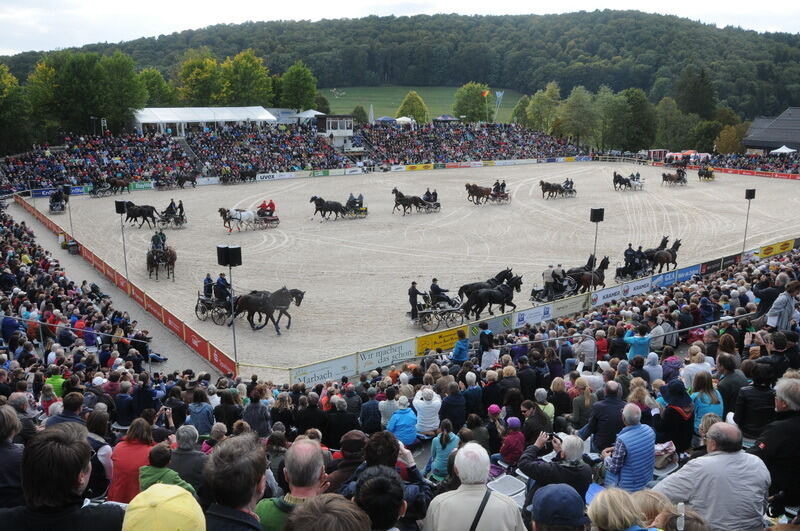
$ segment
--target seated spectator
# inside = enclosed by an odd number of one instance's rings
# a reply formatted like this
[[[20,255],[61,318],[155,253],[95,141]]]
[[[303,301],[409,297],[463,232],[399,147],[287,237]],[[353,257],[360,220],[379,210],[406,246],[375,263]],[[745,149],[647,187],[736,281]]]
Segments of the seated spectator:
[[[651,527],[658,517],[663,514],[670,514],[677,509],[664,494],[650,489],[644,489],[632,493],[632,499],[635,506],[643,516],[644,525]]]
[[[263,495],[266,488],[266,480],[264,472],[267,468],[266,456],[255,435],[244,435],[227,439],[220,444],[208,459],[204,471],[204,484],[208,486],[214,501],[206,512],[206,526],[207,531],[240,530],[260,530],[262,526],[257,515],[257,503]],[[282,523],[278,529],[284,528]]]
[[[439,412],[439,416],[441,420],[448,419],[452,424],[453,428],[456,432],[461,429],[466,421],[466,399],[460,392],[458,384],[454,382],[450,382],[447,387],[447,396],[444,397]],[[411,443],[403,441],[405,445]]]
[[[324,529],[328,531],[371,531],[371,521],[367,514],[355,504],[339,495],[330,493],[317,495],[296,508],[291,514],[286,522],[285,531],[306,531],[310,529]]]
[[[599,492],[593,499],[588,509],[588,515],[594,527],[600,531],[645,531],[642,515],[636,506],[630,493],[619,488],[608,488]]]
[[[338,492],[344,482],[350,479],[357,469],[364,461],[364,449],[368,438],[366,434],[359,430],[351,430],[343,435],[338,445],[341,450],[342,455],[342,459],[335,462],[336,469],[328,475],[328,484],[327,492]]]
[[[26,505],[13,508],[0,509],[0,521],[5,528],[18,530],[33,529],[68,529],[78,531],[121,530],[125,511],[115,504],[84,505],[81,493],[85,491],[91,474],[90,458],[92,450],[86,439],[86,428],[69,422],[43,431],[34,436],[25,447],[22,461],[23,493]]]
[[[193,495],[197,495],[193,486],[181,478],[178,473],[168,467],[171,459],[171,450],[166,444],[162,443],[156,445],[151,448],[148,456],[149,465],[140,467],[139,474],[140,491],[145,491],[152,485],[159,483],[176,485],[189,491]]]
[[[721,417],[713,413],[706,413],[702,418],[699,428],[700,445],[693,445],[689,459],[700,457],[707,455],[708,451],[705,443],[708,430],[712,425],[722,421]]]
[[[516,466],[517,463],[525,448],[525,436],[521,430],[521,421],[516,417],[511,417],[506,420],[506,430],[499,453],[491,455],[491,462],[496,464],[501,460],[510,466]]]
[[[416,430],[417,418],[413,410],[409,408],[409,401],[405,396],[401,396],[398,401],[399,408],[393,414],[387,426],[387,430],[395,435],[399,441],[406,445],[411,445],[417,442]]]
[[[227,428],[222,422],[215,422],[212,427],[208,437],[201,445],[201,452],[207,455],[211,453],[218,444],[227,438],[226,432]]]
[[[633,492],[643,489],[652,480],[655,460],[655,433],[651,427],[641,423],[641,410],[636,404],[627,404],[622,411],[622,416],[625,427],[618,433],[613,448],[607,448],[602,451],[606,471],[605,486],[617,486],[629,492]]]
[[[106,412],[95,410],[88,415],[86,425],[88,432],[87,440],[95,453],[91,459],[92,469],[91,477],[84,496],[88,498],[96,498],[105,495],[113,474],[112,448],[109,443],[109,416]]]
[[[164,529],[206,529],[206,520],[201,507],[191,494],[187,490],[176,485],[157,483],[136,495],[126,508],[123,525],[124,531],[148,531],[155,528]]]
[[[136,417],[133,407],[133,400],[130,394],[131,382],[127,381],[123,381],[120,385],[120,391],[115,397],[115,406],[117,418],[117,424],[122,427],[128,427]]]
[[[531,499],[539,489],[551,484],[566,484],[572,487],[583,499],[592,481],[592,470],[583,460],[584,443],[580,438],[574,435],[565,435],[563,441],[557,436],[551,438],[548,433],[542,432],[534,443],[526,448],[518,463],[518,469],[536,483],[527,492],[525,507],[529,507]],[[547,444],[551,444],[556,456],[553,460],[549,461],[542,460]]]
[[[710,427],[706,436],[708,455],[689,461],[680,469],[657,484],[653,489],[664,494],[674,503],[684,502],[695,508],[708,523],[710,528],[715,531],[735,529],[754,530],[763,528],[763,509],[770,484],[770,473],[760,458],[741,451],[742,434],[735,426],[720,422]]]
[[[433,440],[431,444],[431,453],[430,460],[424,471],[425,474],[430,473],[436,480],[440,481],[447,476],[447,464],[449,456],[458,446],[460,442],[459,436],[453,433],[453,428],[452,423],[447,419],[443,419],[440,424],[438,434]]]
[[[508,531],[523,531],[525,527],[516,503],[509,497],[497,492],[487,489],[486,484],[488,478],[490,465],[489,456],[481,446],[475,443],[468,443],[458,450],[455,460],[455,471],[462,484],[455,490],[441,494],[432,500],[425,517],[424,531],[462,531],[468,529],[479,531],[494,531],[500,529]],[[476,508],[473,512],[464,508]]]
[[[621,387],[617,382],[607,381],[604,387],[605,398],[595,403],[592,407],[588,423],[580,431],[580,436],[585,439],[592,435],[592,448],[598,452],[613,445],[619,432],[624,427],[621,413],[625,404],[620,398]]]
[[[198,439],[198,434],[196,428],[190,425],[186,425],[178,428],[176,435],[176,440],[177,446],[172,452],[168,467],[176,472],[181,478],[189,483],[194,488],[195,492],[199,493],[203,484],[203,470],[208,457],[202,452],[197,450],[196,446]]]
[[[734,412],[740,390],[747,385],[747,379],[741,371],[737,368],[733,357],[727,354],[720,353],[717,358],[717,376],[719,380],[717,386],[717,390],[720,394],[722,398],[724,417],[729,413]]]
[[[221,422],[225,424],[229,435],[233,432],[233,424],[237,421],[242,419],[242,406],[234,402],[233,395],[231,390],[226,389],[219,392],[220,404],[214,408],[213,412],[216,422]],[[194,417],[194,412],[191,416]],[[202,430],[198,429],[199,433]]]
[[[439,411],[441,407],[441,398],[429,387],[422,387],[416,394],[413,400],[413,405],[417,415],[416,431],[421,434],[429,436],[435,435],[440,422],[439,417]]]
[[[29,414],[30,401],[27,393],[18,391],[13,393],[9,396],[8,403],[14,410],[20,423],[20,431],[14,436],[13,443],[25,444],[37,431],[37,425],[33,415]],[[26,386],[28,382],[23,382]]]
[[[352,500],[369,516],[371,523],[371,530],[376,531],[388,531],[395,529],[399,519],[404,516],[406,509],[406,503],[404,499],[404,485],[402,479],[394,469],[386,466],[380,465],[366,468],[357,482],[355,495]]]
[[[265,397],[266,389],[260,386],[256,386],[251,393],[251,400],[244,409],[242,413],[242,419],[248,423],[253,431],[262,439],[266,439],[270,435],[271,429],[271,420],[269,410],[262,402]]]
[[[108,489],[107,500],[122,503],[128,503],[140,491],[139,484],[139,468],[148,464],[148,458],[151,447],[155,444],[152,437],[152,429],[149,423],[141,418],[137,418],[131,424],[125,436],[114,448],[111,457],[113,465],[113,475]]]
[[[326,413],[326,428],[323,433],[322,443],[329,448],[336,448],[345,433],[359,428],[358,418],[356,414],[349,412],[347,403],[345,399],[335,395],[331,400],[335,408]]]
[[[702,372],[696,374],[693,381],[692,392],[691,396],[694,409],[694,434],[699,439],[699,428],[703,416],[708,413],[712,413],[721,417],[725,414],[721,394],[714,387],[710,373]]]
[[[591,408],[597,400],[596,396],[592,391],[587,382],[584,378],[580,377],[575,382],[575,389],[579,392],[572,401],[571,413],[565,415],[565,418],[570,422],[571,427],[578,430],[582,428],[588,423],[590,416]]]
[[[681,379],[675,379],[660,389],[667,405],[662,412],[653,410],[653,427],[656,433],[656,442],[661,443],[669,441],[673,442],[678,453],[686,452],[690,448],[694,431],[693,408],[691,398],[688,394]]]
[[[13,507],[24,505],[25,501],[22,495],[22,478],[21,473],[23,458],[23,445],[12,443],[13,439],[21,430],[21,424],[14,409],[8,405],[1,405],[0,410],[0,508]]]
[[[45,427],[50,427],[58,424],[67,422],[80,424],[85,426],[85,421],[80,415],[84,399],[82,394],[77,392],[71,392],[66,395],[63,400],[63,412],[57,415],[49,418],[45,423]]]
[[[533,531],[547,531],[551,530],[566,531],[584,531],[591,520],[586,516],[584,497],[568,484],[553,483],[542,487],[536,490],[532,499]]]
[[[768,365],[757,363],[751,371],[752,385],[741,388],[737,396],[734,417],[734,421],[740,428],[744,436],[751,439],[759,437],[765,427],[775,418],[774,405],[774,392],[771,386],[773,375],[772,371]]]
[[[636,356],[646,357],[650,351],[650,343],[651,339],[649,334],[650,330],[646,324],[637,326],[635,334],[633,328],[628,329],[624,336],[624,341],[631,347],[627,354],[628,360],[632,359]]]

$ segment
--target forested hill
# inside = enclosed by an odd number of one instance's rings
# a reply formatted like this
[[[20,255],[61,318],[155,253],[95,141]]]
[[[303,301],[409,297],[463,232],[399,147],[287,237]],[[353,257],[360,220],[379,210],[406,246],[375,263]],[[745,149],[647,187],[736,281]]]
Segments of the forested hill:
[[[635,86],[646,90],[654,103],[670,93],[677,76],[689,63],[708,69],[720,101],[748,118],[760,114],[776,114],[789,105],[800,105],[800,34],[765,34],[734,28],[721,29],[682,18],[629,11],[607,10],[543,16],[473,16],[447,15],[306,21],[253,22],[236,25],[222,25],[115,44],[86,45],[82,50],[106,53],[118,49],[132,56],[140,68],[154,66],[166,74],[172,73],[187,49],[208,46],[221,60],[249,47],[265,59],[272,72],[281,73],[299,58],[309,64],[322,87],[369,85],[457,86],[470,80],[532,93],[554,79],[566,93],[577,84],[594,91],[604,83],[616,91]],[[1,58],[18,78],[24,79],[42,54],[32,52]]]

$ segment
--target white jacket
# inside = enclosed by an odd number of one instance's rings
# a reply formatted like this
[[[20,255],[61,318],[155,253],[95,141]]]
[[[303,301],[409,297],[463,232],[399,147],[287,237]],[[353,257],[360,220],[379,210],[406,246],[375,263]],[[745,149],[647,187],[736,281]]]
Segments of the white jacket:
[[[430,402],[426,401],[422,398],[422,390],[418,390],[413,400],[413,406],[417,414],[417,433],[437,430],[440,422],[439,417],[439,412],[441,405],[441,397],[434,392],[434,398]]]
[[[679,470],[656,485],[653,490],[663,493],[674,503],[685,502],[703,516],[712,531],[761,531],[764,527],[763,519],[764,506],[771,480],[770,473],[760,458],[742,451],[732,453],[716,451],[702,457],[691,460]]]

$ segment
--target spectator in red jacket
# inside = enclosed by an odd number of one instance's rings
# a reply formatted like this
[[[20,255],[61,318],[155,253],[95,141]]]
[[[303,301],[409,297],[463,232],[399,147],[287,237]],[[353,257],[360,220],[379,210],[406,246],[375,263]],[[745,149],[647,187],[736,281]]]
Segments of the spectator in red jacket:
[[[499,454],[495,454],[491,456],[492,463],[496,463],[501,459],[506,463],[513,466],[516,465],[525,448],[525,437],[521,430],[521,423],[519,418],[515,417],[511,417],[507,419],[507,430],[502,443]]]
[[[107,496],[107,500],[122,503],[128,503],[140,492],[139,475],[139,468],[149,464],[149,452],[154,443],[151,426],[144,418],[137,418],[131,424],[125,437],[114,449],[111,457],[113,464],[113,473]]]

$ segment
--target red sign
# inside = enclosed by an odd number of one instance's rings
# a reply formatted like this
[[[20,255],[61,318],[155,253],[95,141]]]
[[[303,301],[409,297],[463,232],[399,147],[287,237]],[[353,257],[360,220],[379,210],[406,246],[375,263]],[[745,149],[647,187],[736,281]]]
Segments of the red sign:
[[[126,278],[121,274],[119,272],[115,272],[115,282],[118,287],[127,294],[130,294],[128,286],[128,282]]]
[[[224,374],[231,373],[236,374],[236,368],[234,362],[218,348],[209,342],[209,362]]]
[[[147,311],[156,317],[163,322],[162,307],[157,303],[150,297],[145,293],[145,299],[146,303],[145,306],[146,311]]]
[[[162,308],[162,316],[163,322],[167,328],[182,340],[184,339],[183,326],[184,328],[183,322],[176,317],[170,312]]]
[[[134,300],[138,304],[143,308],[147,308],[146,307],[145,295],[143,291],[131,283],[130,286],[130,295]]]
[[[111,282],[115,282],[115,276],[116,272],[108,263],[104,263],[104,273],[108,278]]]
[[[188,326],[184,324],[184,340],[188,345],[205,359],[208,359],[208,352],[209,344],[207,340],[206,340],[196,332]]]
[[[446,165],[444,166],[449,169],[452,168],[457,168],[459,167],[459,163],[452,162],[444,164]]]

